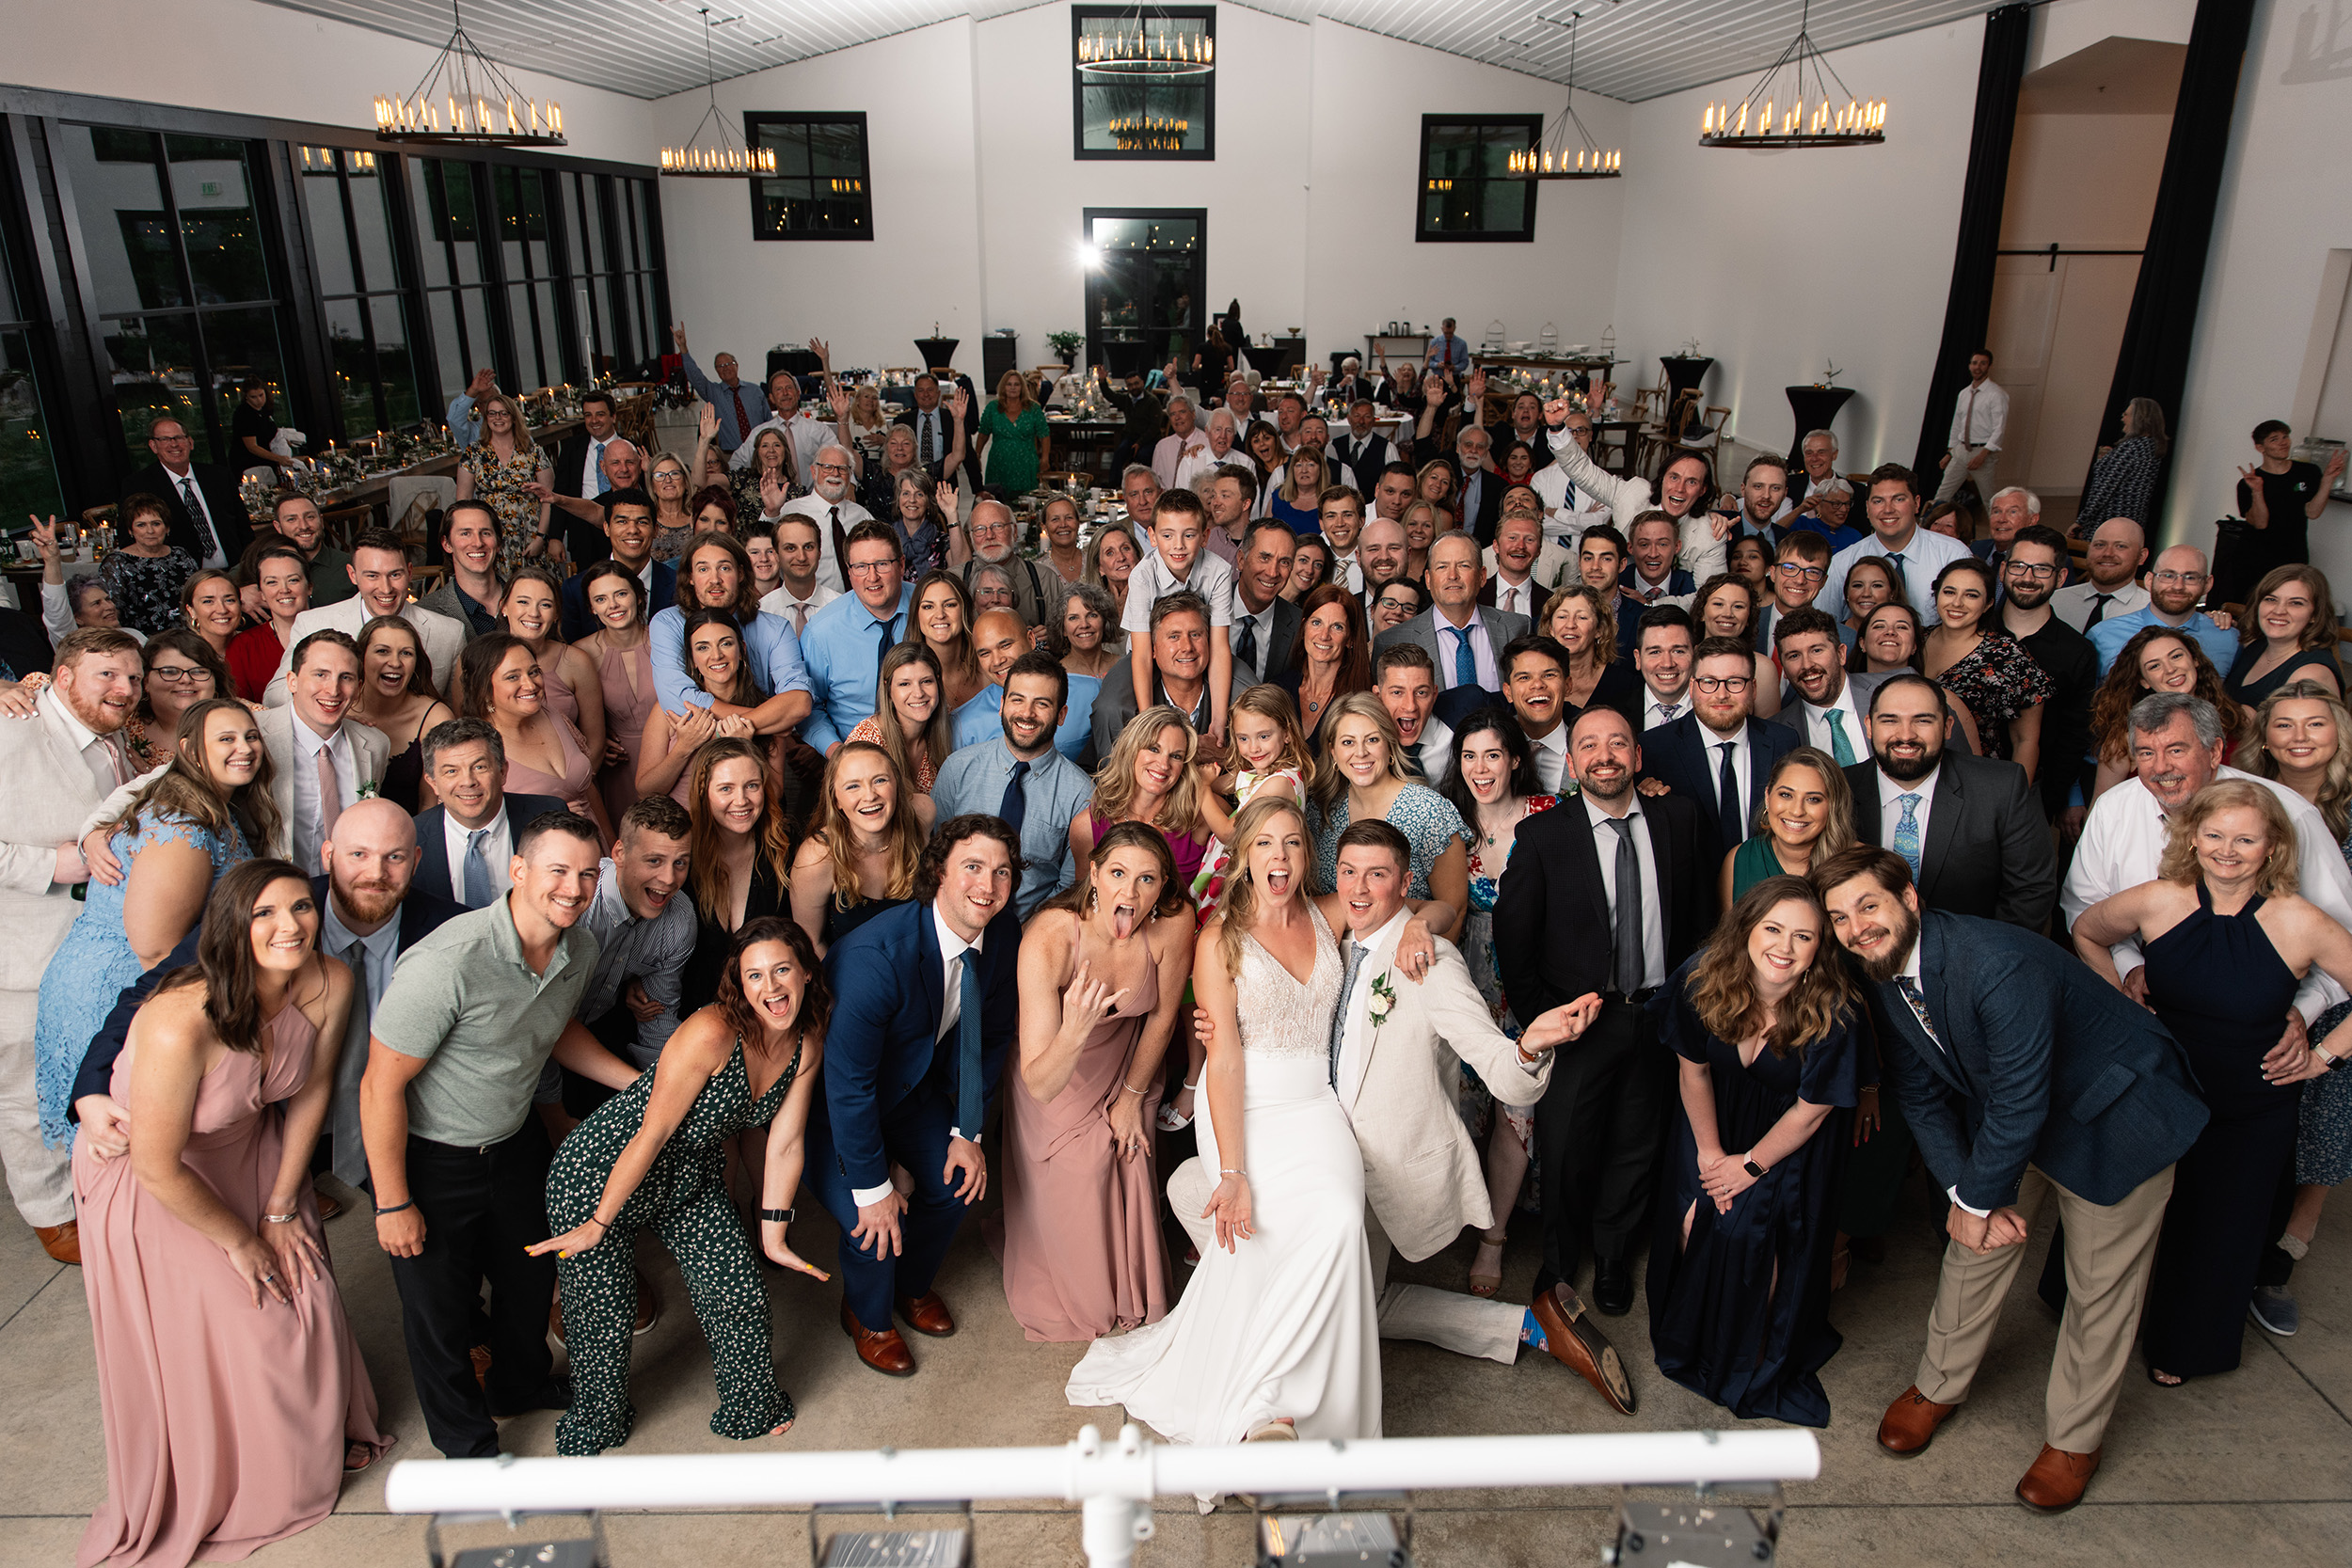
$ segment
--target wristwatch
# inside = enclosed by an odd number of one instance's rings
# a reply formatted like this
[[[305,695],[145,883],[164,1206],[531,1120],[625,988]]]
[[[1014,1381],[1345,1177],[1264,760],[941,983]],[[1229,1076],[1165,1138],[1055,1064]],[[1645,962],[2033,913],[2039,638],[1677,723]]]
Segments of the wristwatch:
[[[759,1211],[759,1216],[762,1221],[787,1224],[793,1221],[796,1212],[794,1208],[775,1209],[764,1208]]]
[[[1760,1179],[1767,1174],[1766,1169],[1760,1166],[1751,1158],[1743,1159],[1743,1169],[1753,1179]]]
[[[2342,1069],[2352,1056],[2340,1056],[2334,1055],[2315,1044],[2309,1048],[2312,1053],[2326,1063],[2328,1070],[2332,1071]]]

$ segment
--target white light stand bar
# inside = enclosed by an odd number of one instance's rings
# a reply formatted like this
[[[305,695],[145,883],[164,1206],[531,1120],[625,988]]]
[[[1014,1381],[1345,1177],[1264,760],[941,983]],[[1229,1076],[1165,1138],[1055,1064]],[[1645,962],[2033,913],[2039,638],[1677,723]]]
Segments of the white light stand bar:
[[[1820,1469],[1814,1434],[1802,1430],[1376,1439],[1198,1447],[1154,1443],[1132,1423],[1108,1446],[1091,1425],[1064,1448],[954,1449],[728,1455],[664,1455],[400,1462],[387,1479],[386,1504],[394,1513],[463,1514],[1054,1498],[1082,1503],[1084,1544],[1089,1568],[1130,1568],[1136,1544],[1152,1536],[1151,1499],[1157,1495],[1327,1494],[1537,1486],[1738,1485],[1812,1480]]]

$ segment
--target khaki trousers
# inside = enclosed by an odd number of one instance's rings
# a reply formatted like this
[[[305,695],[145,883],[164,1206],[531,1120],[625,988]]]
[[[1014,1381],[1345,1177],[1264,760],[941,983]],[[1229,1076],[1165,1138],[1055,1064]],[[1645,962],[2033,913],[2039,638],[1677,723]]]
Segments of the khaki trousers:
[[[2026,1167],[2016,1206],[2031,1227],[2052,1199],[2063,1227],[2068,1295],[2048,1381],[2045,1442],[2068,1453],[2087,1453],[2101,1448],[2134,1340],[2173,1174],[2169,1165],[2111,1206],[2094,1205],[2051,1180],[2037,1166]],[[2020,1243],[1979,1255],[1953,1242],[1947,1245],[1915,1385],[1925,1399],[1955,1405],[1966,1398],[2026,1248]]]
[[[36,1227],[58,1227],[75,1218],[70,1149],[47,1148],[42,1139],[37,1099],[34,1037],[38,990],[0,990],[0,1166],[5,1166],[9,1194],[25,1223]]]
[[[1967,465],[1974,452],[1965,445],[1954,445],[1949,450],[1950,460],[1943,468],[1936,491],[1930,505],[1951,499],[1964,483],[1973,480],[1980,496],[1987,504],[1997,486],[1996,473],[2001,454],[1996,451],[1985,451],[1982,464],[1972,470]]]

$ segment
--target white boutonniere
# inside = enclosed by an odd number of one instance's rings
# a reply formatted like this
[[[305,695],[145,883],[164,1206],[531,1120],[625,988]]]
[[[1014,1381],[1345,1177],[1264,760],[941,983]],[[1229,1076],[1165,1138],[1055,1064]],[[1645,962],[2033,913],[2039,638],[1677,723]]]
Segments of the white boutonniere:
[[[1389,973],[1384,971],[1371,981],[1371,1001],[1368,1010],[1369,1022],[1375,1028],[1382,1026],[1393,1011],[1396,1002],[1396,994]]]
[[[365,800],[377,797],[379,793],[379,784],[373,781],[363,781],[358,784],[356,794],[358,800]]]

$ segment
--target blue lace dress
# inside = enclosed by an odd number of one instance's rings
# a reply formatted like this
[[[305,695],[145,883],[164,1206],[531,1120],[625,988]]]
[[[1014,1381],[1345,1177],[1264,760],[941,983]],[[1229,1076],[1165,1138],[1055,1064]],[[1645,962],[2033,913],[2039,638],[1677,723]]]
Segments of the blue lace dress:
[[[2295,1178],[2299,1184],[2337,1185],[2352,1178],[2352,1068],[2324,1074],[2304,1084],[2300,1101]],[[2331,1006],[2309,1030],[2313,1043],[2325,1042],[2328,1034],[2352,1016],[2352,1002]],[[2348,865],[2352,865],[2352,836],[2341,847]]]
[[[1430,895],[1429,874],[1435,863],[1455,839],[1468,843],[1470,835],[1454,804],[1426,785],[1408,784],[1397,794],[1386,818],[1405,834],[1411,847],[1406,897],[1427,899]],[[1330,892],[1334,886],[1339,836],[1350,823],[1349,805],[1343,794],[1327,816],[1311,804],[1309,824],[1316,854],[1315,892]]]
[[[72,1085],[91,1040],[126,988],[144,972],[125,931],[122,911],[135,858],[155,845],[172,841],[193,845],[209,855],[214,879],[252,854],[241,832],[232,824],[226,840],[188,817],[143,813],[137,833],[118,828],[108,844],[124,867],[124,878],[111,888],[92,880],[82,911],[42,975],[36,1025],[36,1075],[42,1136],[53,1148],[69,1145],[74,1128],[67,1117]]]

